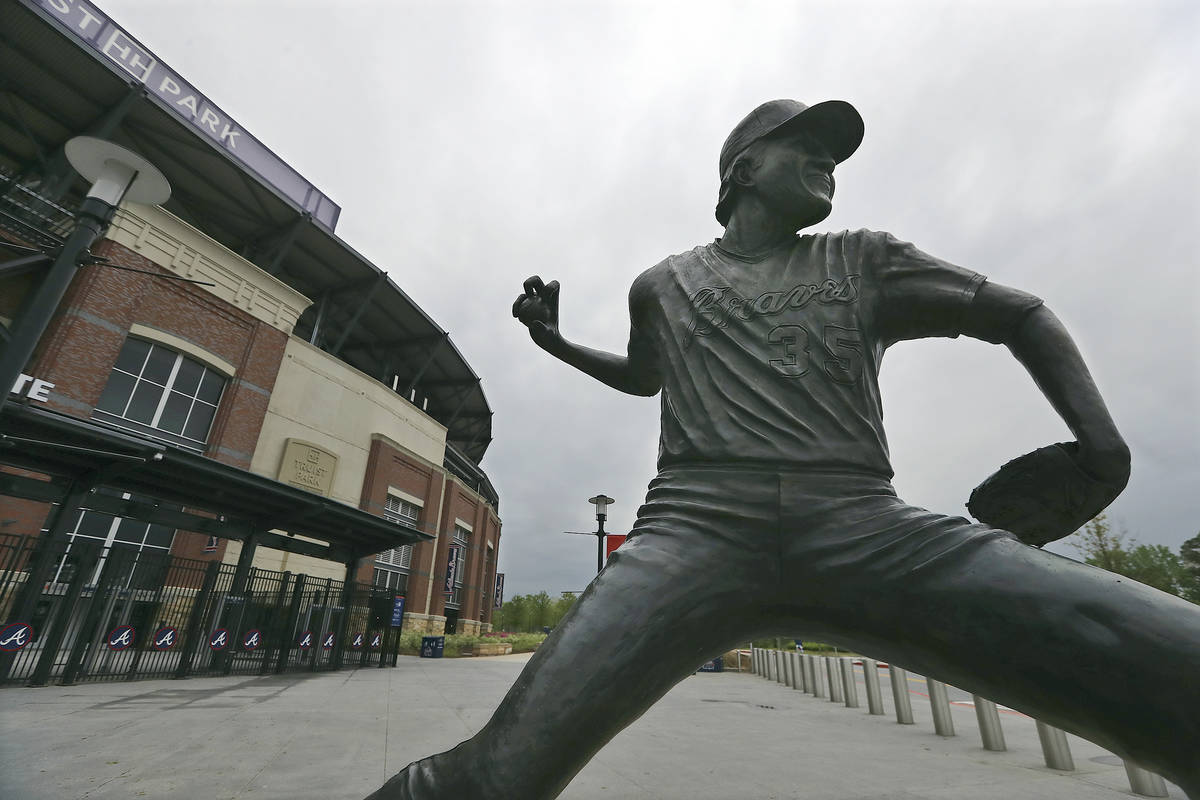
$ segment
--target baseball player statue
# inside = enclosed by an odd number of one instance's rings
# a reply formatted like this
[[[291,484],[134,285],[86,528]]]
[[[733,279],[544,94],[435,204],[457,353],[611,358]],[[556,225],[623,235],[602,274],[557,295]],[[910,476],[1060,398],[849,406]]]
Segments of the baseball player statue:
[[[1200,607],[1117,575],[1043,551],[1040,545],[1071,533],[1110,503],[1128,482],[1130,454],[1067,331],[1040,299],[929,255],[885,232],[799,233],[830,214],[836,165],[855,152],[864,134],[861,116],[849,103],[776,100],[758,107],[732,130],[720,153],[719,240],[662,261],[636,278],[629,293],[630,337],[626,356],[596,351],[566,340],[559,330],[559,284],[530,277],[512,310],[541,349],[621,392],[662,398],[659,468],[628,540],[530,661],[485,728],[452,750],[411,764],[370,797],[378,800],[553,799],[604,744],[704,661],[751,638],[780,635],[830,640],[953,684],[1092,740],[1177,783],[1200,800]],[[975,490],[968,505],[979,524],[906,505],[893,491],[877,375],[885,348],[903,340],[961,334],[1008,346],[1077,440],[1045,447],[1009,463]]]

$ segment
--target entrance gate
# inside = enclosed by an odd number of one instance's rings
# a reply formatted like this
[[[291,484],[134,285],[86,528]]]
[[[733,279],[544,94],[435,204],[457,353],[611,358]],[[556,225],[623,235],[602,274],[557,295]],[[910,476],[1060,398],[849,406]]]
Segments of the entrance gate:
[[[0,534],[0,684],[35,685],[215,675],[276,673],[396,665],[400,630],[390,627],[391,595],[386,588],[252,568],[239,588],[234,565],[175,557],[165,553],[103,547],[80,540],[52,545],[37,537]],[[40,586],[28,585],[30,564],[47,555],[63,568],[52,570],[57,579]],[[37,549],[50,546],[57,551],[43,555]]]

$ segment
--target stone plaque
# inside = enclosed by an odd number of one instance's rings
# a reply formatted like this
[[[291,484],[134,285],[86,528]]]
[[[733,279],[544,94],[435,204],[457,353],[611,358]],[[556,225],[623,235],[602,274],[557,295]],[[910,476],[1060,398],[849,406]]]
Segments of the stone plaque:
[[[296,439],[288,439],[285,448],[278,475],[279,481],[325,496],[329,496],[338,460],[337,455],[315,445]]]

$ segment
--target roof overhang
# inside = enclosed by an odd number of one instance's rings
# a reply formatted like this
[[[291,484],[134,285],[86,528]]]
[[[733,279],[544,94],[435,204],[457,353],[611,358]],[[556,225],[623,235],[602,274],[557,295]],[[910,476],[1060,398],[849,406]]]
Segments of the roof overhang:
[[[14,402],[0,414],[0,464],[45,475],[49,480],[0,471],[0,494],[57,503],[78,486],[104,486],[133,494],[137,499],[127,500],[97,492],[90,493],[81,507],[234,540],[243,540],[254,534],[260,545],[342,562],[408,544],[431,540],[435,537],[410,526],[397,524],[337,501],[166,444],[124,433],[101,424]]]

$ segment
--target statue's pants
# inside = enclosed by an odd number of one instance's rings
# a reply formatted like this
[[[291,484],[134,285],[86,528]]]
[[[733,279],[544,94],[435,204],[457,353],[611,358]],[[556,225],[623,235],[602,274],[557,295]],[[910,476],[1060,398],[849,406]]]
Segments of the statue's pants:
[[[1172,780],[1200,800],[1200,607],[1115,574],[1024,545],[1007,532],[904,505],[885,478],[857,474],[788,472],[709,466],[665,469],[652,483],[632,534],[532,658],[487,725],[452,751],[413,763],[371,797],[377,799],[453,800],[554,798],[601,747],[707,659],[756,637],[786,635],[834,642],[983,696],[1098,743]]]

